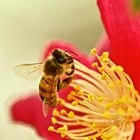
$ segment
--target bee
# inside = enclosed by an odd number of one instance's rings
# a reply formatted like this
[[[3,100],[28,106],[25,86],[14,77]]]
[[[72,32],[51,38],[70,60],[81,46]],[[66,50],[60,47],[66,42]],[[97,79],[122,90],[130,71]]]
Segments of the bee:
[[[41,76],[41,79],[39,83],[39,94],[41,101],[42,99],[43,107],[43,112],[45,116],[47,116],[48,108],[49,107],[55,107],[57,104],[58,92],[62,89],[66,87],[72,82],[73,78],[74,70],[75,70],[74,61],[73,57],[69,54],[67,52],[69,51],[63,51],[59,49],[56,49],[52,51],[52,53],[45,61],[41,63],[25,64],[18,65],[14,67],[14,71],[16,74],[17,75],[28,80],[34,80],[40,76]]]

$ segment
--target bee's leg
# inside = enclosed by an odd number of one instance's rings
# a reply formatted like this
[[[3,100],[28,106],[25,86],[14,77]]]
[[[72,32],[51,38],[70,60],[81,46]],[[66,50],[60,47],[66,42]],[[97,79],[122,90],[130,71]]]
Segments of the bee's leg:
[[[61,90],[61,81],[59,77],[57,85],[57,91]]]
[[[58,91],[64,88],[68,87],[68,85],[72,82],[73,78],[73,76],[71,76],[66,78],[61,82],[59,79],[57,86],[57,91]]]
[[[70,68],[71,69],[69,69],[64,73],[69,76],[70,76],[74,73],[75,67],[73,63]]]

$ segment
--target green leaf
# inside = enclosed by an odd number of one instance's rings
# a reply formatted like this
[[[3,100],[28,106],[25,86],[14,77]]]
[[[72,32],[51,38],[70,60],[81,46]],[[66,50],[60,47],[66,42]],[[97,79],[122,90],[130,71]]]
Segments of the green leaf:
[[[132,0],[133,2],[134,10],[140,10],[140,0]]]

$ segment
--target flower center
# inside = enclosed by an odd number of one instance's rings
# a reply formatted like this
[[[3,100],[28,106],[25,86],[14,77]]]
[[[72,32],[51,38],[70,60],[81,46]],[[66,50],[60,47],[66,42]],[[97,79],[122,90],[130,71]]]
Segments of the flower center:
[[[70,92],[67,97],[67,100],[59,99],[59,104],[63,105],[61,110],[54,109],[53,113],[52,122],[54,126],[50,126],[47,130],[61,134],[61,137],[65,137],[71,140],[96,140],[100,139],[107,140],[120,140],[124,139],[127,140],[131,140],[133,135],[134,129],[134,121],[140,120],[140,97],[138,93],[135,89],[133,83],[128,75],[124,72],[122,67],[114,64],[109,58],[109,53],[105,52],[100,56],[96,53],[96,49],[92,49],[92,54],[96,56],[98,60],[98,62],[93,63],[94,70],[90,69],[83,65],[79,62],[75,60],[75,74],[78,77],[72,82],[70,86],[73,87],[73,91]]]

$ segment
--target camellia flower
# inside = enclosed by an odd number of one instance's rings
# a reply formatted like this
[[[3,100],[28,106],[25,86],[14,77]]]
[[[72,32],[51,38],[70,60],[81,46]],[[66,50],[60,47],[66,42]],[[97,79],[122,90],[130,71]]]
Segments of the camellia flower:
[[[140,63],[136,63],[139,59],[140,49],[139,37],[140,37],[140,14],[131,12],[130,0],[98,0],[98,3],[102,19],[106,29],[109,38],[104,41],[102,45],[105,48],[97,48],[101,54],[99,56],[95,48],[91,50],[92,57],[87,57],[76,50],[69,44],[62,42],[52,42],[47,50],[44,56],[47,57],[53,49],[58,48],[65,50],[69,49],[77,53],[80,61],[74,60],[75,68],[75,77],[69,87],[59,92],[58,107],[49,109],[47,118],[43,117],[41,102],[38,96],[25,97],[13,104],[11,111],[13,120],[27,123],[34,127],[41,136],[49,140],[57,139],[58,140],[62,139],[79,140],[96,140],[100,139],[107,140],[140,140],[139,130],[140,128],[140,88],[139,84],[140,80],[140,76],[138,72],[140,69]],[[101,53],[105,49],[111,53],[105,52]]]

